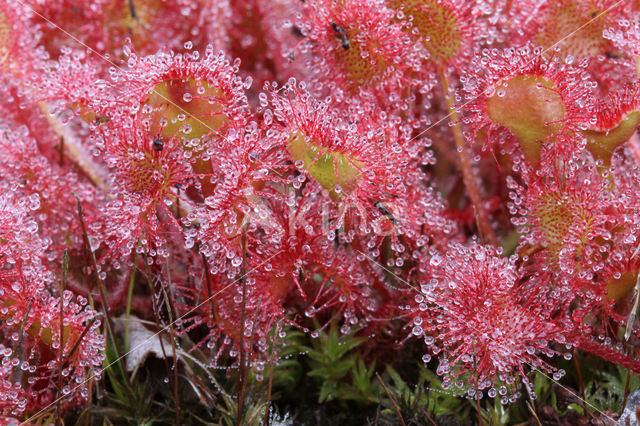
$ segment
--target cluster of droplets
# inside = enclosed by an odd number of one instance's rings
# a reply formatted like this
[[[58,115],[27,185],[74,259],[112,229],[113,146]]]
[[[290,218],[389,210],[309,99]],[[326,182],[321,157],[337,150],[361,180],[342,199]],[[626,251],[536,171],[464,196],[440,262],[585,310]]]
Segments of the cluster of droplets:
[[[70,406],[89,396],[85,382],[96,376],[104,341],[98,332],[100,321],[85,300],[108,305],[114,314],[126,308],[128,281],[133,279],[131,307],[144,317],[165,291],[180,320],[175,328],[211,353],[211,365],[238,367],[243,356],[261,377],[272,350],[273,329],[296,327],[317,338],[336,323],[341,333],[422,338],[428,349],[422,361],[438,360],[444,387],[476,399],[483,393],[507,403],[532,390],[529,371],[540,370],[558,381],[564,373],[542,360],[580,348],[636,370],[636,361],[624,355],[602,323],[623,329],[640,268],[637,237],[640,226],[638,183],[640,109],[637,80],[638,32],[636,3],[548,1],[375,0],[239,1],[96,1],[85,7],[72,7],[64,0],[29,0],[17,7],[0,0],[0,116],[0,293],[1,345],[6,355],[0,371],[0,415],[22,415],[55,400],[54,386],[32,398],[20,393],[63,376],[65,400]],[[159,285],[150,296],[140,275]],[[107,292],[105,301],[93,287],[95,281]],[[398,317],[406,321],[408,333],[397,329]],[[64,273],[68,292],[57,288]],[[69,354],[61,365],[56,355],[60,351]],[[65,319],[62,332],[57,322],[60,311]],[[14,362],[24,372],[18,382]]]
[[[406,26],[403,22],[396,20],[394,11],[387,6],[384,1],[371,1],[351,0],[344,2],[337,2],[333,0],[321,0],[307,5],[296,22],[305,38],[301,44],[300,49],[308,63],[308,68],[314,71],[316,75],[313,82],[314,91],[344,99],[348,102],[348,95],[375,96],[376,102],[389,103],[403,103],[408,101],[398,96],[403,85],[412,84],[411,72],[420,70],[420,50],[416,42],[412,41],[405,31]]]
[[[611,27],[603,31],[603,37],[613,42],[617,48],[628,53],[636,58],[640,53],[640,24],[638,21],[638,16],[637,14],[629,19],[625,18],[618,20],[617,25]]]
[[[105,343],[98,329],[100,322],[95,311],[88,305],[85,298],[76,298],[70,290],[53,297],[48,290],[53,281],[53,274],[43,266],[41,258],[48,244],[40,239],[33,212],[39,209],[38,196],[22,200],[9,193],[2,198],[0,218],[0,237],[3,249],[0,253],[0,339],[4,357],[2,361],[2,415],[19,415],[27,411],[33,412],[46,406],[58,396],[62,397],[62,406],[71,406],[86,400],[88,383],[95,378],[99,378]],[[69,390],[63,395],[59,395],[53,385],[56,381],[63,384]],[[4,405],[8,401],[13,401],[12,405]]]
[[[528,370],[556,371],[539,357],[540,353],[552,357],[556,352],[549,346],[552,341],[564,340],[563,331],[549,310],[548,291],[539,279],[522,280],[525,275],[516,265],[516,257],[507,258],[500,256],[502,251],[474,242],[467,246],[451,242],[444,253],[434,252],[430,255],[428,272],[421,278],[420,292],[415,295],[412,312],[412,334],[423,338],[430,352],[422,360],[428,363],[434,355],[439,359],[438,374],[444,376],[443,385],[465,390],[470,398],[475,398],[477,392],[487,389],[490,396],[499,388],[509,389],[510,395],[515,396],[519,378],[527,379]],[[500,396],[506,396],[505,392],[500,391]]]
[[[520,153],[530,165],[536,166],[547,157],[568,156],[580,147],[583,139],[579,133],[593,116],[587,105],[595,85],[584,70],[586,62],[579,64],[568,61],[552,51],[547,59],[544,49],[527,45],[519,48],[485,49],[475,57],[473,71],[462,79],[463,89],[459,99],[461,109],[465,116],[462,121],[470,127],[476,139],[487,141],[483,149],[490,147],[516,155]]]
[[[28,400],[24,389],[12,380],[14,369],[14,358],[12,356],[13,352],[11,348],[0,345],[0,353],[2,356],[0,363],[0,420],[7,421],[11,418],[17,417],[26,410]]]
[[[152,53],[162,48],[182,49],[185,43],[197,44],[197,48],[202,48],[208,43],[219,42],[218,48],[223,47],[221,43],[224,39],[225,2],[193,2],[188,0],[166,1],[136,0],[131,2],[127,1],[98,0],[88,5],[72,5],[66,0],[25,0],[36,15],[30,20],[35,30],[43,33],[42,44],[51,56],[57,57],[60,49],[70,45],[69,35],[72,34],[75,41],[103,55],[120,55],[124,47],[126,38],[130,38],[137,49],[146,53]]]
[[[8,0],[3,0],[0,4],[0,32],[2,40],[0,43],[0,67],[4,73],[6,73],[18,75],[37,66],[38,62],[48,57],[43,49],[37,45],[40,40],[38,32],[31,31],[27,23],[34,18],[33,10],[28,6],[22,3],[15,3]]]
[[[612,240],[612,230],[624,224],[626,217],[623,212],[616,211],[614,198],[610,190],[610,181],[602,177],[593,162],[586,159],[576,164],[576,170],[557,170],[557,176],[562,173],[562,181],[552,176],[531,176],[525,189],[517,185],[514,180],[510,180],[510,185],[513,190],[510,207],[513,220],[525,237],[521,240],[521,244],[534,248],[534,258],[543,258],[542,262],[557,276],[560,282],[567,281],[593,270],[590,266],[602,261],[602,255],[609,250],[601,250]]]

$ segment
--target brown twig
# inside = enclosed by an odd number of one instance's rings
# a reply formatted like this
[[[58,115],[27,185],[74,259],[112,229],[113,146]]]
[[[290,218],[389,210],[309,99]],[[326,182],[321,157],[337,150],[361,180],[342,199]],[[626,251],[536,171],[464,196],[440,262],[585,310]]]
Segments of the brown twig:
[[[581,398],[581,404],[586,413],[588,411],[585,402],[586,400],[585,395],[585,391],[583,379],[581,372],[581,369],[576,356],[575,348],[572,348],[572,357],[574,365],[576,369],[577,374]]]
[[[433,426],[438,426],[434,419],[433,419],[423,407],[420,407],[421,410],[426,418],[430,421]]]
[[[60,166],[64,166],[64,137],[62,136],[60,136],[59,153],[59,162]]]
[[[91,406],[93,398],[93,381],[89,381],[88,386],[88,392],[86,414],[84,425],[85,426],[89,426],[90,422],[91,412]],[[89,373],[92,374],[94,373]]]
[[[398,416],[400,421],[403,426],[407,426],[406,425],[403,418],[399,408],[395,400],[386,386],[378,373],[376,371],[376,376],[378,380],[382,386],[390,400]]]
[[[137,268],[137,264],[138,254],[136,253],[134,257],[133,267],[131,269],[127,294],[127,300],[125,310],[125,327],[124,344],[126,349],[129,350],[130,346],[129,339],[129,328],[131,308],[133,296],[133,291],[135,283],[135,279]]]
[[[529,401],[526,401],[526,405],[536,421],[538,425],[538,426],[542,426],[542,424],[535,410]]]

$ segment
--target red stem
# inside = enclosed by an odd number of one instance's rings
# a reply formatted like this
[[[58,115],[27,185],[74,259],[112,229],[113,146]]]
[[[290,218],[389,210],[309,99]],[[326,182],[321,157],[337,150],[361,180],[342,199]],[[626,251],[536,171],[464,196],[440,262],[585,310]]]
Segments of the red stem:
[[[630,370],[635,374],[640,374],[640,361],[632,358],[624,354],[617,351],[610,347],[597,343],[592,340],[587,338],[582,338],[576,346],[580,349],[600,357],[617,365],[619,365]]]
[[[488,243],[494,246],[498,247],[498,241],[491,225],[489,215],[482,201],[476,179],[473,173],[468,151],[461,128],[459,124],[460,119],[455,107],[446,72],[441,68],[439,70],[440,80],[449,112],[451,128],[456,145],[458,154],[458,162],[462,175],[463,181],[467,190],[467,193],[475,211],[477,223],[482,238]]]

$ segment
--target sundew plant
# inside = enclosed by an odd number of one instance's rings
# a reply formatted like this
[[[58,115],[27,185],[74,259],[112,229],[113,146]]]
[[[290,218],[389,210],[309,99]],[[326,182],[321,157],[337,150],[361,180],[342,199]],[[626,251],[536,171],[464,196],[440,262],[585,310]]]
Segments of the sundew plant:
[[[640,323],[635,320],[640,302],[640,73],[640,2],[629,0],[0,0],[0,424],[214,424],[231,425],[614,424],[640,383]]]

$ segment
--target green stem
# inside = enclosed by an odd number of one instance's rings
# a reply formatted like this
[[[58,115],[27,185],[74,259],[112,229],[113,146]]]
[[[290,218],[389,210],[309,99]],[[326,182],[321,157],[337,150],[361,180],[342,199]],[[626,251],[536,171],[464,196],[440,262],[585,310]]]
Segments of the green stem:
[[[133,267],[130,278],[127,299],[125,317],[126,318],[125,325],[124,347],[129,351],[129,328],[131,307],[135,277],[137,266],[137,258],[138,254],[136,252],[134,259]]]

